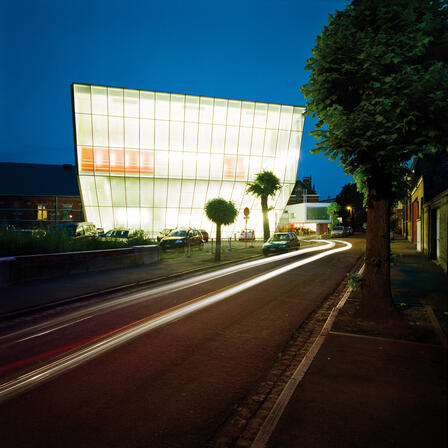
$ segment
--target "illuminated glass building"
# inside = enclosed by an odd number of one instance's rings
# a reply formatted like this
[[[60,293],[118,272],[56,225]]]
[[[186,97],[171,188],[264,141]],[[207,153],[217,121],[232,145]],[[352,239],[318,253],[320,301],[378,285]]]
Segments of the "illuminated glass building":
[[[205,217],[204,206],[209,199],[220,197],[233,201],[240,212],[234,225],[223,227],[223,236],[231,236],[245,227],[243,210],[247,206],[251,211],[247,225],[256,231],[257,236],[262,236],[262,220],[260,199],[245,193],[247,182],[263,169],[272,171],[280,178],[283,188],[269,203],[274,208],[269,217],[272,230],[282,213],[296,180],[304,118],[304,108],[294,106],[107,87],[89,85],[73,84],[73,95],[77,162],[81,194],[87,220],[106,230],[116,227],[142,228],[153,235],[164,228],[189,227],[203,228],[214,234],[215,226]]]

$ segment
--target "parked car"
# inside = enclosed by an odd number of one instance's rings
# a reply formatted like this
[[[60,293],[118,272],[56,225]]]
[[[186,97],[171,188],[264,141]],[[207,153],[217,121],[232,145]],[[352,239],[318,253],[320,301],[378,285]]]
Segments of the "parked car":
[[[255,240],[255,231],[251,229],[246,229],[248,230],[242,230],[239,235],[238,238],[239,241],[244,241]]]
[[[127,241],[131,232],[129,229],[123,228],[115,228],[117,229],[112,229],[106,232],[102,238],[102,240],[107,241]]]
[[[159,243],[162,250],[185,247],[186,245],[197,246],[202,246],[204,243],[201,232],[199,230],[192,228],[179,228],[171,231],[168,236],[163,237]]]
[[[352,235],[353,233],[353,228],[349,226],[348,227],[344,227],[344,232],[349,235]]]
[[[170,228],[166,228],[159,232],[156,237],[158,242],[160,242],[162,238],[169,235],[169,234],[173,229]]]
[[[202,235],[202,237],[205,243],[207,243],[209,239],[209,235],[207,231],[203,229],[199,229],[199,231]]]
[[[291,250],[295,250],[299,249],[300,245],[299,239],[297,237],[294,233],[279,232],[273,234],[266,243],[264,243],[262,250],[265,256],[278,253],[283,253],[287,252]]]
[[[98,238],[99,237],[103,237],[105,234],[104,229],[102,228],[98,228],[96,229],[97,233]]]
[[[340,226],[335,226],[331,232],[331,235],[336,236],[342,236],[344,233],[344,227]]]
[[[66,232],[69,236],[77,238],[82,237],[97,237],[97,232],[95,224],[88,222],[69,222],[67,223],[63,223],[55,225],[51,227],[50,231],[62,231]]]

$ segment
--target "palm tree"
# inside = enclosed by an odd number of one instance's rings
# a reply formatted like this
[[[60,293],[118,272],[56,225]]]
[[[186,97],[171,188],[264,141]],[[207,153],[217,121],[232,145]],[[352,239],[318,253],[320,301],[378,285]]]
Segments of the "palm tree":
[[[261,205],[263,217],[263,225],[264,241],[269,240],[270,233],[268,217],[268,211],[270,210],[268,206],[268,200],[269,196],[274,196],[278,190],[282,187],[279,179],[273,172],[264,170],[256,175],[255,179],[247,184],[248,186],[246,192],[261,198]]]
[[[234,222],[238,213],[237,209],[232,201],[227,201],[221,198],[216,198],[208,201],[204,208],[206,213],[207,217],[217,225],[216,240],[215,261],[220,261],[221,257],[221,225],[228,225]]]

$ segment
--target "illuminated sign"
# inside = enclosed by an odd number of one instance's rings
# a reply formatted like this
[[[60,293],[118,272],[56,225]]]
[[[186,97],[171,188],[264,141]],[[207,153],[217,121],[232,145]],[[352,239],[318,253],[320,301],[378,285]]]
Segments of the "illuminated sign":
[[[235,224],[222,228],[225,236],[233,235],[244,227],[243,208],[248,207],[252,210],[248,225],[262,237],[262,219],[260,199],[245,193],[247,182],[263,169],[273,171],[279,178],[283,187],[270,203],[277,214],[281,215],[296,179],[304,119],[304,107],[166,93],[74,84],[73,93],[75,120],[76,150],[79,180],[86,219],[107,230],[116,227],[141,228],[154,234],[164,228],[190,226],[214,232],[214,226],[208,221],[203,210],[205,203],[210,199],[218,197],[233,201],[240,212]],[[275,213],[270,213],[271,229],[275,228]]]

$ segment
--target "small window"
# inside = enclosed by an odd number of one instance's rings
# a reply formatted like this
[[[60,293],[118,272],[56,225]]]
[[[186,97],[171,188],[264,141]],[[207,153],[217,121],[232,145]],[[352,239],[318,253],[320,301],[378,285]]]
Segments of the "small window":
[[[63,213],[62,218],[64,221],[68,221],[72,220],[73,217],[72,212],[72,205],[65,205],[64,203],[63,208]]]
[[[38,204],[37,207],[37,220],[47,220],[48,218],[48,213],[47,209],[46,204]]]

